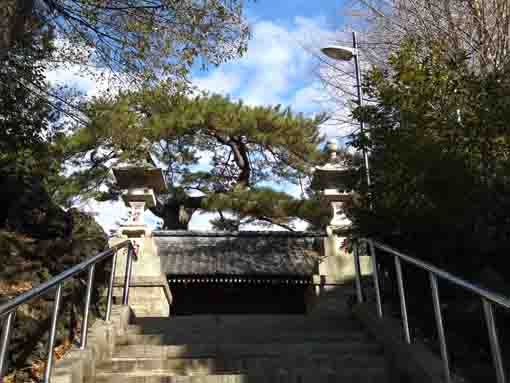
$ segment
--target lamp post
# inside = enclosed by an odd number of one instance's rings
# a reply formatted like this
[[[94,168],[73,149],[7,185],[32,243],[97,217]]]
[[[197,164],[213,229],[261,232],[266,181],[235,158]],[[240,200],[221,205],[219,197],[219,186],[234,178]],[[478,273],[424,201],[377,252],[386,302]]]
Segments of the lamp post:
[[[353,44],[352,48],[336,45],[328,45],[320,50],[327,56],[335,60],[342,61],[350,61],[354,58],[355,71],[356,77],[356,83],[358,104],[361,108],[363,104],[363,99],[361,83],[361,79],[359,59],[359,54],[356,37],[356,32],[352,32],[352,38]],[[369,189],[371,185],[370,170],[369,165],[368,154],[364,144],[362,144],[362,151],[365,170],[366,182]],[[364,136],[364,122],[360,120],[360,131],[363,138]]]

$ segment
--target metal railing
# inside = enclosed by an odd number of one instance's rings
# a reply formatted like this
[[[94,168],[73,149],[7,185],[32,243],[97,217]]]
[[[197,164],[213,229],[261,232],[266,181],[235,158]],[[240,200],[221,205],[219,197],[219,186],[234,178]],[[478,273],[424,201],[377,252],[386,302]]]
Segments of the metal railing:
[[[20,295],[0,306],[0,325],[3,321],[0,339],[0,382],[2,382],[7,365],[7,354],[17,308],[21,305],[44,294],[49,290],[56,287],[48,344],[47,348],[48,352],[44,375],[44,383],[50,383],[53,360],[53,350],[55,341],[57,324],[62,295],[62,287],[64,282],[82,272],[88,270],[87,286],[85,295],[83,320],[81,324],[80,349],[84,349],[87,345],[88,323],[95,268],[96,264],[112,257],[112,265],[109,279],[105,320],[110,320],[112,305],[116,263],[118,251],[127,248],[126,267],[123,288],[123,297],[122,304],[128,305],[129,289],[133,260],[137,259],[133,246],[128,239],[76,265],[36,287]]]
[[[359,246],[363,244],[367,245],[373,268],[373,276],[377,313],[381,319],[383,314],[379,275],[377,267],[376,248],[394,257],[403,329],[405,341],[409,344],[411,343],[406,302],[405,289],[401,261],[408,263],[428,272],[430,284],[435,318],[443,367],[445,382],[450,383],[452,379],[441,309],[438,285],[438,278],[443,279],[479,296],[481,300],[488,332],[493,363],[498,383],[505,383],[505,374],[494,315],[494,304],[510,309],[510,299],[457,277],[430,264],[404,254],[386,245],[370,239],[358,239],[354,252],[356,278],[355,278],[357,298],[359,303],[363,302],[363,293],[361,279],[361,269],[359,257]]]

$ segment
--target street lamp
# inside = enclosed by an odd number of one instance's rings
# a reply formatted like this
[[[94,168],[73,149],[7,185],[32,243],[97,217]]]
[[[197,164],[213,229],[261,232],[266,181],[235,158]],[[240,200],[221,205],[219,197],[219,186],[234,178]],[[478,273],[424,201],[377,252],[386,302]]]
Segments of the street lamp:
[[[336,45],[329,45],[320,49],[324,54],[332,59],[340,61],[350,61],[354,57],[355,70],[356,76],[357,100],[360,107],[363,105],[363,98],[361,84],[361,80],[359,60],[359,54],[356,37],[356,32],[352,32],[352,38],[353,44],[352,48]],[[368,154],[364,144],[362,144],[362,150],[365,169],[365,173],[367,185],[370,189],[371,183],[368,156]],[[363,138],[364,136],[364,122],[360,120],[360,131]]]

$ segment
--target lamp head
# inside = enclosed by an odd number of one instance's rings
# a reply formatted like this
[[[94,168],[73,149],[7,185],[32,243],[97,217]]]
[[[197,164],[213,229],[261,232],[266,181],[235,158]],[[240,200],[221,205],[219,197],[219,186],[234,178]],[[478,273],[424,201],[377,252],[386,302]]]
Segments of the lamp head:
[[[343,61],[349,61],[358,53],[352,48],[336,45],[329,45],[322,48],[321,47],[321,51],[327,56],[333,59]]]

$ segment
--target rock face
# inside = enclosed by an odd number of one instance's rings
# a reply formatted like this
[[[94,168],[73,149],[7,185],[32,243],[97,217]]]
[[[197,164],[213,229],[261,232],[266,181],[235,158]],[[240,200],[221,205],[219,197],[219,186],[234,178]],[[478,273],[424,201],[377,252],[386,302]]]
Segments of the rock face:
[[[108,243],[108,237],[100,225],[95,221],[93,217],[74,208],[72,208],[67,211],[67,215],[71,223],[71,233],[70,237],[72,241],[71,254],[81,260],[91,256],[105,249]]]
[[[7,228],[0,231],[0,301],[1,303],[33,287],[101,251],[107,246],[107,235],[92,217],[75,209],[65,211],[54,204],[42,188],[35,186],[33,190],[22,194],[12,203],[5,221]],[[51,318],[54,291],[49,293],[22,306],[17,311],[14,326],[14,333],[10,343],[9,366],[11,371],[15,369],[14,382],[30,382],[35,371],[30,367],[34,361],[45,358],[48,332]],[[83,296],[87,275],[83,273],[64,285],[56,345],[65,339],[74,339],[82,316]],[[105,269],[106,264],[96,265],[94,297],[93,302],[100,301],[101,291],[105,286],[108,273]],[[100,303],[93,308],[91,317],[95,318],[103,310]]]

